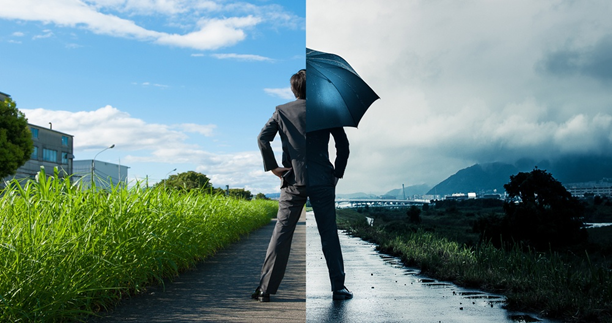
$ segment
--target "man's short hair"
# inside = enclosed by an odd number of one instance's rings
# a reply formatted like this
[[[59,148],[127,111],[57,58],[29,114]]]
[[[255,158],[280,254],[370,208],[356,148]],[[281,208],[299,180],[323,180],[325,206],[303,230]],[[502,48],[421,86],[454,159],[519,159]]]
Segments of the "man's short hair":
[[[291,77],[290,81],[291,85],[291,89],[293,93],[297,99],[306,99],[306,69],[302,69],[299,71]]]

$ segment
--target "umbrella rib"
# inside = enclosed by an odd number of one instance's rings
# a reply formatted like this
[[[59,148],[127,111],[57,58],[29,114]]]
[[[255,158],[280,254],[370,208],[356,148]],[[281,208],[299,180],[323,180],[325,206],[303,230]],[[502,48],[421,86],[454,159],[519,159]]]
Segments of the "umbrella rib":
[[[364,106],[363,102],[360,97],[359,93],[355,89],[349,82],[344,81],[343,77],[336,73],[332,70],[329,70],[330,73],[334,75],[339,79],[343,81],[346,85],[353,93],[359,100],[358,100],[361,105]],[[345,99],[346,95],[345,93],[344,95],[342,91],[339,91],[338,86],[327,77],[324,74],[324,76],[334,87],[338,93],[342,98],[346,104],[347,100]],[[359,120],[356,120],[355,115],[351,109],[347,109],[349,114],[355,125],[357,125]]]
[[[345,126],[354,126],[356,127],[370,105],[380,97],[373,90],[357,73],[346,60],[339,56],[334,54],[321,52],[306,48],[307,59],[306,60],[308,73],[315,80],[311,89],[316,91],[320,90],[321,92],[315,95],[315,101],[321,112],[323,116],[328,116],[335,120],[337,117],[339,122],[327,122],[327,125],[331,126],[336,124],[340,127]],[[320,88],[315,85],[320,83]]]

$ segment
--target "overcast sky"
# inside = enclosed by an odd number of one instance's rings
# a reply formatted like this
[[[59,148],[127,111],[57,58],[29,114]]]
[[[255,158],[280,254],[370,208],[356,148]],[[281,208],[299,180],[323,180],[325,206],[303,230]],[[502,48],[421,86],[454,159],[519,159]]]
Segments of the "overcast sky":
[[[105,148],[115,143],[115,148],[104,151],[96,159],[129,166],[129,180],[147,179],[153,183],[173,174],[194,170],[207,174],[215,186],[245,187],[253,192],[277,192],[279,181],[275,176],[265,173],[256,142],[256,136],[277,106],[293,99],[289,86],[289,76],[305,66],[305,1],[222,0],[0,0],[0,91],[11,95],[31,123],[47,127],[51,121],[53,129],[73,135],[76,159],[91,159]]]
[[[367,112],[358,129],[347,129],[351,145],[351,156],[345,177],[339,184],[338,192],[383,192],[406,185],[425,184],[434,185],[463,168],[479,163],[498,161],[514,162],[517,158],[548,159],[569,154],[612,154],[612,1],[411,1],[400,0],[374,1],[307,0],[307,47],[317,50],[336,53],[344,57],[381,97]]]
[[[176,167],[178,172],[197,170],[209,176],[215,186],[244,187],[254,192],[278,192],[278,180],[264,172],[255,139],[276,106],[291,99],[287,82],[291,74],[305,66],[304,46],[338,54],[345,58],[381,97],[367,112],[358,129],[346,129],[351,143],[351,155],[345,177],[339,184],[338,193],[364,192],[380,194],[403,185],[436,184],[461,169],[477,163],[532,158],[536,160],[570,154],[610,154],[612,150],[612,1],[513,1],[315,0],[301,1],[161,0],[0,0],[0,91],[10,94],[32,122],[74,135],[76,159],[89,159],[112,143],[117,146],[99,155],[98,159],[130,166],[130,179],[162,180]]]

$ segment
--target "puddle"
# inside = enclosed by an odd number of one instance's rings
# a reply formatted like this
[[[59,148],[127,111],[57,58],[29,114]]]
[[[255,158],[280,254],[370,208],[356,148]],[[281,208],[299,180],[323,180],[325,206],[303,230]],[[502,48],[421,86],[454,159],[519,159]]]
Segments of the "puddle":
[[[539,322],[542,321],[535,318],[528,315],[510,315],[509,317],[515,322],[521,323],[522,322]]]

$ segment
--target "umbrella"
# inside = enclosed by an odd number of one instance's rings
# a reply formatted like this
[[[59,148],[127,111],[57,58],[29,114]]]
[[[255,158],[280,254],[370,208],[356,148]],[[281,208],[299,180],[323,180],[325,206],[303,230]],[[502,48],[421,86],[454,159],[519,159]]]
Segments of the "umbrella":
[[[331,128],[346,126],[356,127],[370,105],[380,97],[370,88],[344,59],[337,55],[313,50],[307,48],[306,59],[306,68],[307,72],[306,83],[307,94],[306,99],[307,105],[306,122],[307,132]]]

